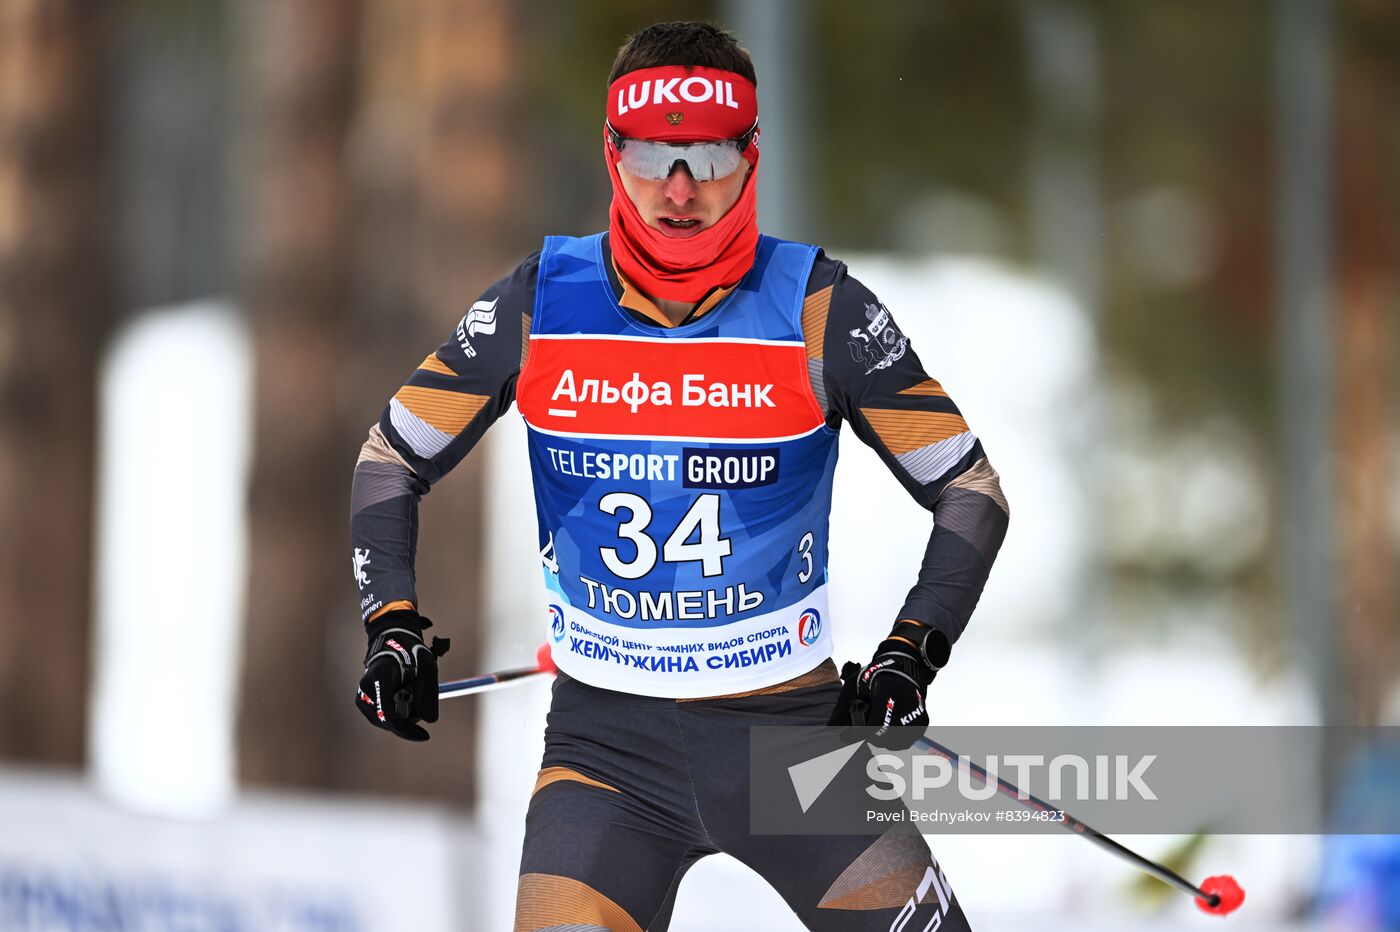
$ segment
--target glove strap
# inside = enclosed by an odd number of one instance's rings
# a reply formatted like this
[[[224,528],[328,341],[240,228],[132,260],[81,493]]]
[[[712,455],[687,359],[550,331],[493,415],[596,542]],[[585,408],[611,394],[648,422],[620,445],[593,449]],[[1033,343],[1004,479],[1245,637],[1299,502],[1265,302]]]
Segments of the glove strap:
[[[367,623],[365,628],[368,639],[368,647],[365,660],[365,666],[380,655],[393,651],[385,648],[386,641],[395,634],[401,635],[410,642],[405,648],[411,655],[417,645],[423,645],[423,632],[433,624],[429,618],[419,615],[415,610],[399,609],[387,613]]]
[[[880,675],[889,674],[897,675],[905,679],[915,686],[921,694],[927,689],[927,683],[920,683],[916,678],[894,664],[878,670],[872,675],[871,680]],[[907,662],[913,659],[908,653],[896,651],[877,653],[874,659],[877,662],[886,657],[893,658]]]
[[[393,648],[386,647],[387,641],[395,634],[404,635],[407,639],[411,639],[411,644],[403,649],[411,656],[415,650],[423,646],[421,634],[408,628],[386,628],[377,633],[371,644],[364,663],[366,667],[374,660],[380,656],[388,655],[394,657],[402,666],[407,666],[401,653]]]

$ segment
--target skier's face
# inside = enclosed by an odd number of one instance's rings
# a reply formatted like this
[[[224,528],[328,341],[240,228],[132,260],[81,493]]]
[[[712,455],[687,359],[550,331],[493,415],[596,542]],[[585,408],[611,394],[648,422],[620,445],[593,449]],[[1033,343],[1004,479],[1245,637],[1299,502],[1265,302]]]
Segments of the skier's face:
[[[738,200],[750,167],[748,160],[742,160],[739,169],[726,176],[709,181],[696,181],[683,163],[678,163],[665,180],[649,180],[631,174],[619,164],[618,173],[625,191],[647,224],[670,237],[689,237],[711,226],[726,214]]]

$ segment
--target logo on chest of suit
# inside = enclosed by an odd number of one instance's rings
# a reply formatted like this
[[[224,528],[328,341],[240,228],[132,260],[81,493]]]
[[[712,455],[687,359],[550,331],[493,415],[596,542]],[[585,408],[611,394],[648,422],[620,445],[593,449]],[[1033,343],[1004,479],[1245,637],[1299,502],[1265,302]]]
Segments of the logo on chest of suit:
[[[533,427],[570,434],[731,441],[789,439],[820,428],[823,421],[808,390],[805,350],[801,342],[748,339],[657,339],[578,335],[550,335],[532,334],[527,366],[517,387],[517,403],[527,422]],[[771,465],[762,475],[736,476],[734,482],[761,481],[772,475]]]
[[[648,382],[635,370],[627,381],[615,386],[609,378],[584,378],[575,374],[573,369],[564,369],[549,401],[561,405],[580,405],[586,403],[627,406],[634,415],[643,406],[673,407],[751,408],[776,407],[771,397],[774,383],[733,383],[709,381],[704,373],[687,373],[682,375],[678,385],[664,379]],[[551,408],[551,413],[559,413],[558,409]]]

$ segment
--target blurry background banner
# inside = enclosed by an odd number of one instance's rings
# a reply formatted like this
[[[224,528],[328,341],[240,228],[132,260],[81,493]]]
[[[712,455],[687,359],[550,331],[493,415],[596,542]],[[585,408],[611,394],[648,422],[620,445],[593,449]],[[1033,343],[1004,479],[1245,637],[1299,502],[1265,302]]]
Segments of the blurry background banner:
[[[123,803],[220,818],[251,789],[386,796],[451,806],[505,866],[479,882],[507,910],[524,799],[537,759],[544,689],[453,705],[425,747],[393,742],[363,724],[350,704],[363,650],[347,537],[349,486],[357,449],[389,397],[485,289],[551,233],[585,234],[604,226],[610,189],[601,162],[601,95],[616,46],[659,14],[644,0],[205,0],[0,0],[0,710],[0,769],[87,772]],[[824,244],[881,296],[984,439],[1017,516],[974,623],[939,685],[937,720],[1077,724],[1195,722],[1213,709],[1235,724],[1393,723],[1400,719],[1400,642],[1395,571],[1400,545],[1400,263],[1400,8],[1387,0],[1264,0],[1249,4],[1124,4],[1098,0],[853,4],[828,0],[698,0],[667,5],[665,16],[716,19],[756,52],[764,132],[760,211],[765,232]],[[510,416],[423,503],[418,568],[423,610],[454,643],[447,675],[523,664],[538,644],[534,527],[517,420]],[[912,577],[928,524],[849,436],[833,523],[833,600],[842,652],[867,652]],[[1251,887],[1251,902],[1287,915],[1309,897],[1310,857],[1330,865],[1319,908],[1340,910],[1385,854],[1333,846],[1249,854],[1276,884]],[[154,779],[140,800],[113,778],[202,748],[183,806]],[[1369,799],[1400,783],[1396,763],[1339,754],[1337,798]],[[108,644],[179,630],[184,695],[162,693],[148,654]],[[974,902],[989,860],[1021,857],[949,839],[935,849]],[[1064,868],[1022,895],[1056,903],[1096,880],[1081,860],[1026,856]],[[170,534],[131,553],[111,553],[136,501]],[[130,338],[165,355],[104,389],[97,379]],[[120,385],[141,387],[147,422],[119,430]],[[154,708],[133,707],[119,688],[150,675]],[[150,728],[148,755],[103,722]],[[196,464],[223,449],[249,461],[212,471]],[[0,787],[22,806],[34,785],[24,773]],[[986,699],[985,682],[1016,685],[1003,703]],[[692,908],[721,910],[727,897],[696,895]],[[96,438],[126,443],[99,462]],[[212,503],[245,502],[238,522]],[[136,469],[142,489],[108,481]]]

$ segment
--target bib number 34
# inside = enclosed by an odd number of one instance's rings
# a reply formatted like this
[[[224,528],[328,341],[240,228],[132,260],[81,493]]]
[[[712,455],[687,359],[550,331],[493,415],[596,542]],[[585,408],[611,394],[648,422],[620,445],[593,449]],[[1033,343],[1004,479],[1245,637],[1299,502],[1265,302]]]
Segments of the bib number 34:
[[[731,539],[721,535],[719,520],[720,496],[716,494],[701,494],[693,503],[660,547],[660,558],[669,563],[700,562],[704,578],[723,575],[723,559],[732,553]],[[639,579],[651,572],[658,560],[658,547],[654,538],[646,532],[654,514],[650,505],[642,496],[626,492],[614,492],[603,496],[598,507],[611,516],[625,511],[629,516],[617,528],[619,538],[630,543],[636,555],[626,560],[620,547],[599,547],[600,556],[607,568],[619,578]]]

